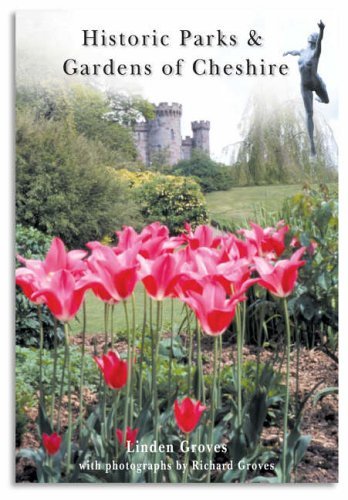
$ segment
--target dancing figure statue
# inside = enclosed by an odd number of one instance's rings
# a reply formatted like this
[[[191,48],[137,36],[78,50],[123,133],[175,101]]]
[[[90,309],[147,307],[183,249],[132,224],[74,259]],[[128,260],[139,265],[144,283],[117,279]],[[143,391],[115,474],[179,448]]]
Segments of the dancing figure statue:
[[[316,92],[316,100],[322,103],[329,103],[329,99],[325,84],[317,72],[319,60],[321,53],[321,44],[323,37],[325,25],[321,20],[318,24],[319,29],[319,33],[312,33],[308,38],[308,45],[305,49],[289,51],[284,53],[283,56],[290,55],[299,56],[298,62],[301,79],[301,92],[307,117],[307,128],[311,146],[311,152],[312,156],[316,156],[316,152],[313,135],[314,128],[313,119],[313,92]]]

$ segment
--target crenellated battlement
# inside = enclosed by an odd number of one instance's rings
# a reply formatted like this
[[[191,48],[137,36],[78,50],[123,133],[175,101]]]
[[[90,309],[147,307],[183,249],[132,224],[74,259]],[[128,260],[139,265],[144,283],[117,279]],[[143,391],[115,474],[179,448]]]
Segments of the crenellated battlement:
[[[175,103],[170,104],[166,102],[162,102],[156,107],[155,112],[156,110],[156,115],[163,116],[180,116],[181,118],[182,112],[182,105],[178,103],[173,102]]]
[[[193,131],[201,129],[210,130],[210,121],[207,121],[201,120],[199,121],[195,121],[191,122],[191,126]]]
[[[183,144],[187,145],[191,145],[192,143],[192,137],[188,136],[187,136],[183,139],[182,140],[182,144],[185,145]]]

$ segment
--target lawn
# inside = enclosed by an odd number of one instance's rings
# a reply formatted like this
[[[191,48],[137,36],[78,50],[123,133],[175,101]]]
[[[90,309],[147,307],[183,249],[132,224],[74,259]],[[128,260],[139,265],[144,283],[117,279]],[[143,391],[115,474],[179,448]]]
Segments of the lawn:
[[[284,200],[302,190],[302,185],[297,184],[295,185],[276,185],[262,186],[240,187],[232,188],[231,190],[208,193],[206,197],[209,211],[212,218],[216,218],[231,219],[237,221],[253,216],[254,212],[262,207],[269,211],[276,211],[281,208]]]
[[[86,328],[87,334],[104,333],[104,303],[95,297],[92,292],[88,292],[86,296],[86,307],[87,317]],[[114,309],[114,331],[116,335],[122,333],[123,337],[126,330],[126,323],[125,319],[124,308],[122,304],[118,304]],[[135,291],[136,326],[141,329],[143,318],[144,296],[143,291],[143,287],[140,283]],[[171,322],[171,300],[169,299],[164,301],[163,308],[163,320],[164,328],[169,327]],[[183,318],[183,305],[178,300],[174,300],[173,304],[174,308],[174,312],[175,326],[178,327]],[[80,332],[82,327],[81,311],[75,320],[71,324],[73,334]],[[129,315],[131,318],[131,305],[129,300],[128,309]],[[155,319],[156,311],[156,305],[154,305],[153,313]],[[149,306],[147,313],[149,315]]]

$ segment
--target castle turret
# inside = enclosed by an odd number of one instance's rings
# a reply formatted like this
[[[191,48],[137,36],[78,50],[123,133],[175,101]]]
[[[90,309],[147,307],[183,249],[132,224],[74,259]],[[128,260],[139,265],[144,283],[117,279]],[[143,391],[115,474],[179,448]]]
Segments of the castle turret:
[[[134,128],[134,133],[135,141],[137,145],[138,155],[139,159],[146,165],[148,164],[149,160],[148,140],[148,136],[149,128],[148,123],[144,122],[136,124]]]
[[[181,152],[181,158],[184,160],[188,160],[191,158],[192,150],[192,139],[190,136],[186,136],[182,141]]]
[[[169,104],[165,102],[161,102],[155,109],[156,115],[155,119],[148,122],[148,141],[149,161],[151,162],[154,157],[159,156],[169,165],[175,165],[181,158],[181,123],[182,107],[180,104],[176,103]]]
[[[193,133],[192,145],[194,149],[198,149],[203,151],[209,155],[210,151],[209,141],[210,121],[193,121],[191,125]]]

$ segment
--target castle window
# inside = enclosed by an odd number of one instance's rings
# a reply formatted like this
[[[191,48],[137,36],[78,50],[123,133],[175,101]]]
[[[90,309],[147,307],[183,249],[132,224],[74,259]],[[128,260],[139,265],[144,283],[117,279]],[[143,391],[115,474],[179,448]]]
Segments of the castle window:
[[[172,128],[170,132],[171,136],[171,139],[174,140],[175,138],[175,134],[173,129]]]

